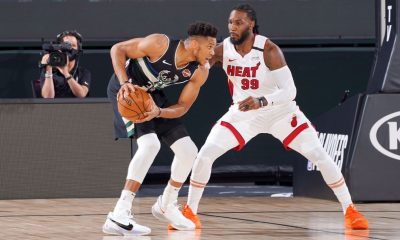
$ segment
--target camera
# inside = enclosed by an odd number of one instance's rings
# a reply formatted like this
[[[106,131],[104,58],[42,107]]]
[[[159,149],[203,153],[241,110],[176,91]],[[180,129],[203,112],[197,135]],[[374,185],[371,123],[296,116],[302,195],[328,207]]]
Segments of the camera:
[[[49,65],[53,67],[61,66],[65,66],[67,62],[67,57],[69,57],[74,51],[72,50],[74,50],[69,42],[64,42],[62,43],[56,44],[50,43],[46,43],[42,45],[42,48],[45,53],[49,53],[49,57],[48,64]]]

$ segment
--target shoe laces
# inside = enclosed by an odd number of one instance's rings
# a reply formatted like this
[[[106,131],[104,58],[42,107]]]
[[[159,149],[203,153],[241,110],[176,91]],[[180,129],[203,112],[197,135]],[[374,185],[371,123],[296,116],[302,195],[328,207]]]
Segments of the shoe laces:
[[[176,199],[172,204],[172,207],[173,205],[175,209],[176,207],[178,211],[181,211],[182,210],[182,206],[180,203],[179,205]]]
[[[178,214],[182,212],[182,205],[178,204],[177,201],[173,201],[175,202],[169,203],[171,204],[167,207],[171,209],[169,210],[176,213],[174,214]]]
[[[134,222],[135,224],[134,215],[131,211],[132,210],[126,210],[126,212],[128,219]]]

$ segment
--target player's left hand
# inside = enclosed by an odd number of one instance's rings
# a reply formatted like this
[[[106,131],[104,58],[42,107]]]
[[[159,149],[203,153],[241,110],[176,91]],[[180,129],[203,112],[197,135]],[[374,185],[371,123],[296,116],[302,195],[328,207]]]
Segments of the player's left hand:
[[[161,110],[155,103],[150,94],[150,98],[149,101],[151,101],[149,105],[148,111],[144,113],[144,118],[139,120],[134,121],[134,123],[140,123],[144,122],[149,121],[158,116],[159,116]]]
[[[239,110],[246,112],[244,111],[254,110],[260,108],[260,102],[258,98],[252,97],[250,96],[243,100],[239,102],[238,101],[239,106]]]

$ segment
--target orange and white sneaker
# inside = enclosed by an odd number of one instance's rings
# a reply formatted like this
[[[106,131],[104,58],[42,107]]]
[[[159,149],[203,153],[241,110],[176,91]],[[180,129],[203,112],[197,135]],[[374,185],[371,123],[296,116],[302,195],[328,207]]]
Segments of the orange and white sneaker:
[[[156,202],[152,207],[152,214],[158,219],[162,221],[165,221],[171,224],[175,229],[182,230],[194,230],[195,228],[195,224],[187,218],[183,216],[183,214],[179,209],[179,205],[178,207],[177,201],[175,201],[167,206],[167,209],[163,210],[161,207],[162,197],[160,195]]]
[[[183,208],[182,212],[183,216],[191,221],[195,224],[195,229],[201,229],[201,223],[199,218],[197,214],[194,214],[190,207],[186,204]],[[170,223],[168,226],[168,230],[176,230]]]
[[[355,230],[358,229],[368,229],[368,221],[362,214],[358,212],[353,204],[352,204],[346,209],[345,218],[345,224],[346,228],[350,228]]]

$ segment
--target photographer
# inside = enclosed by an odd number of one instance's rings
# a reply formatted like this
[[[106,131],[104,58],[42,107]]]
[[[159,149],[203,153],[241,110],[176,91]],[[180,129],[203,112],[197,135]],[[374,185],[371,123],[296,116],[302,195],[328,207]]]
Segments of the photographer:
[[[65,31],[57,35],[57,44],[44,44],[43,49],[45,52],[40,62],[41,72],[40,78],[41,94],[43,98],[74,97],[85,98],[88,94],[91,81],[91,74],[89,70],[79,66],[79,57],[82,51],[82,37],[77,31]]]

